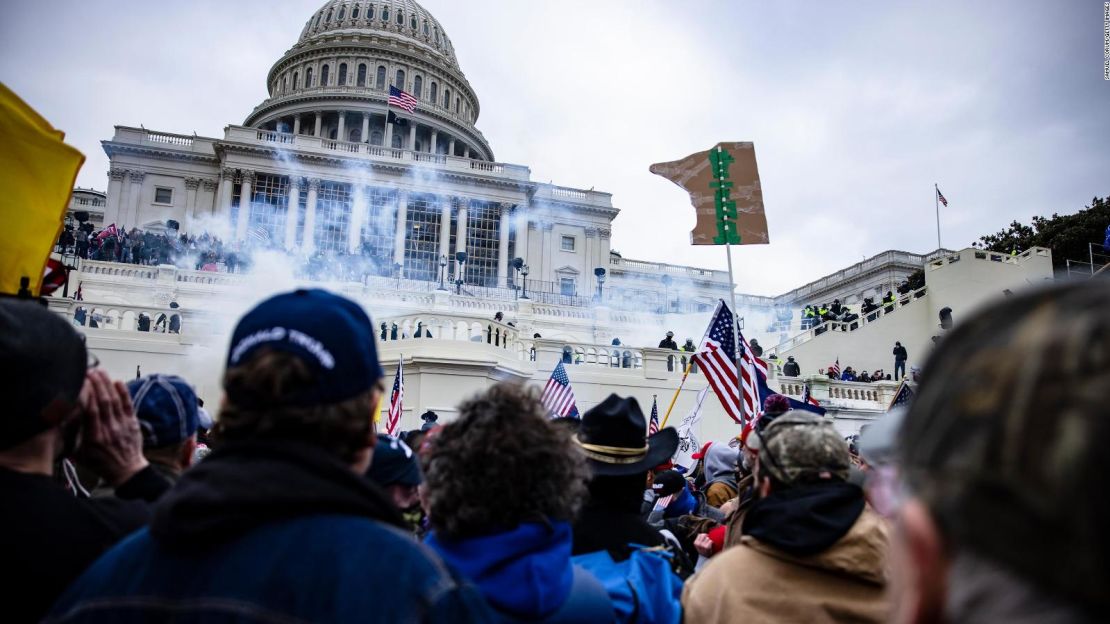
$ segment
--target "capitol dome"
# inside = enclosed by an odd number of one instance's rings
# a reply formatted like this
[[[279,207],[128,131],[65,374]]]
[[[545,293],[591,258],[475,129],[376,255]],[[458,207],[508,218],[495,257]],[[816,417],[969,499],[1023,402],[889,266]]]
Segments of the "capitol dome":
[[[243,125],[280,132],[313,135],[327,139],[492,161],[492,150],[475,125],[480,109],[478,99],[459,66],[452,43],[440,23],[414,0],[330,0],[309,17],[296,43],[272,67],[267,77],[268,98],[249,114]],[[417,108],[411,113],[393,106],[387,110],[402,119],[402,124],[386,124],[388,93],[393,85],[414,96]]]

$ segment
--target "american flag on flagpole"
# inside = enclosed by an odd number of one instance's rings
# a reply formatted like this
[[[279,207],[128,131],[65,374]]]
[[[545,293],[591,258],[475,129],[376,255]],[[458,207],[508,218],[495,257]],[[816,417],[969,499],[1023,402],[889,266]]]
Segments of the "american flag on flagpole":
[[[567,373],[561,361],[555,367],[541,396],[541,402],[549,411],[553,418],[562,418],[566,417],[579,418],[579,413],[576,406],[575,397]]]
[[[739,339],[744,348],[739,370],[736,364],[736,348],[734,340],[734,329],[735,317],[723,300],[719,301],[701,345],[692,358],[698,362],[727,414],[737,423],[743,425],[753,420],[761,411],[761,402],[759,394],[759,378],[767,376],[767,364],[762,360],[753,356],[746,340],[739,333]]]
[[[386,429],[386,434],[393,435],[399,423],[402,414],[403,396],[404,392],[403,377],[403,359],[399,359],[397,371],[390,397],[390,401]]]
[[[418,104],[418,100],[412,95],[394,86],[390,86],[388,102],[388,106],[395,106],[412,113]]]
[[[938,200],[944,205],[947,207],[948,206],[948,202],[947,200],[939,190],[939,188],[936,188],[937,196]]]
[[[659,423],[657,397],[653,396],[653,403],[649,422],[648,426],[647,435],[651,436],[659,431]]]
[[[915,394],[913,389],[906,380],[903,380],[896,394],[888,408],[888,411],[897,406],[908,406]]]
[[[835,362],[829,369],[830,373],[836,374],[835,375],[838,380],[841,374],[841,369],[839,363],[839,359],[838,356]]]

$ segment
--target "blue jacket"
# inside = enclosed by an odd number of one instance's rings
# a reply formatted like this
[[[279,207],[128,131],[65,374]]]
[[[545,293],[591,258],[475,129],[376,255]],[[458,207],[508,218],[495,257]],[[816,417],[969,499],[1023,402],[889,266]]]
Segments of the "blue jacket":
[[[427,544],[463,575],[477,584],[490,604],[510,620],[554,622],[612,622],[615,616],[612,604],[600,582],[582,568],[576,568],[571,561],[572,529],[568,522],[557,522],[551,525],[536,523],[523,523],[514,529],[489,535],[458,540],[443,540],[433,533],[427,539]]]
[[[55,622],[390,622],[486,622],[497,618],[476,589],[455,576],[432,552],[399,529],[399,515],[383,493],[320,451],[257,444],[217,450],[192,470],[159,503],[151,526],[131,535],[96,562],[58,601],[47,621]]]

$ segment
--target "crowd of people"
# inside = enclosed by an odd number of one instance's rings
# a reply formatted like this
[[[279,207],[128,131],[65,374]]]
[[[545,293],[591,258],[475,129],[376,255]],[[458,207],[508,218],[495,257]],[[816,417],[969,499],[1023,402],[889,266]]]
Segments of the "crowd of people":
[[[72,325],[33,301],[0,300],[0,362],[7,405],[0,426],[0,494],[6,503],[0,542],[10,573],[2,587],[5,621],[472,622],[1095,622],[1110,609],[1110,504],[1105,503],[1110,432],[1103,401],[1110,374],[1110,290],[1092,281],[1032,292],[986,309],[953,330],[932,354],[909,410],[890,412],[847,442],[830,419],[793,409],[781,394],[768,397],[758,418],[732,439],[708,442],[684,464],[673,427],[652,432],[637,400],[612,393],[574,419],[550,419],[536,387],[498,382],[463,401],[449,424],[427,411],[421,427],[395,437],[379,434],[375,424],[386,390],[376,348],[377,327],[357,303],[321,290],[300,290],[266,299],[240,319],[229,342],[219,414],[210,418],[187,379],[158,373],[123,384],[99,369]]]

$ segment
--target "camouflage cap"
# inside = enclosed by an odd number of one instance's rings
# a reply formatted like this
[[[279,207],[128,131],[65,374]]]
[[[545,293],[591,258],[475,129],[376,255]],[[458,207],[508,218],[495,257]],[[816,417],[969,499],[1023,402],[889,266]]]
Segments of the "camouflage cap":
[[[849,474],[850,459],[847,444],[833,426],[832,422],[814,414],[798,410],[793,410],[776,418],[761,432],[750,436],[756,438],[749,446],[758,452],[761,470],[765,470],[774,480],[787,485],[803,482],[834,478],[846,480]]]
[[[945,337],[926,364],[922,382],[899,433],[896,455],[909,492],[927,507],[953,550],[968,549],[1014,572],[1045,591],[1102,613],[1110,612],[1110,496],[1110,420],[1107,409],[1107,390],[1110,386],[1110,284],[1094,278],[1083,283],[1039,289],[998,301],[959,325]]]

